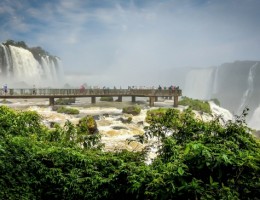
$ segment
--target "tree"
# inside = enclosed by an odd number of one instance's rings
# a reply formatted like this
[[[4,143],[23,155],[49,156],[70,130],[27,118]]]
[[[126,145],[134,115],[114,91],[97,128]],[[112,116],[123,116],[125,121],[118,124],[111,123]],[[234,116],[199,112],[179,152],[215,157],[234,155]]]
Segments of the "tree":
[[[147,198],[154,199],[257,199],[260,195],[260,143],[251,135],[251,131],[246,125],[244,120],[246,113],[239,117],[237,116],[235,121],[228,121],[224,126],[220,124],[219,117],[212,121],[206,122],[196,119],[192,111],[188,109],[182,112],[170,108],[161,118],[156,118],[152,121],[145,134],[146,139],[153,137],[159,138],[159,146],[158,156],[151,165],[151,169],[153,178],[148,178],[145,183],[145,194]]]

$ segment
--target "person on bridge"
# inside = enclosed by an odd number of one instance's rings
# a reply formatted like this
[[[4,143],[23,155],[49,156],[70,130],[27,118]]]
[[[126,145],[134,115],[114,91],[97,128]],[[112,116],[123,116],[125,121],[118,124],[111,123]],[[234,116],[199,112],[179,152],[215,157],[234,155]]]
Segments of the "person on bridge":
[[[4,94],[6,95],[8,91],[7,85],[6,83],[3,87]]]
[[[33,87],[33,95],[36,95],[36,89],[34,84]]]
[[[85,88],[84,85],[81,85],[80,89],[80,93],[84,93],[85,92]]]

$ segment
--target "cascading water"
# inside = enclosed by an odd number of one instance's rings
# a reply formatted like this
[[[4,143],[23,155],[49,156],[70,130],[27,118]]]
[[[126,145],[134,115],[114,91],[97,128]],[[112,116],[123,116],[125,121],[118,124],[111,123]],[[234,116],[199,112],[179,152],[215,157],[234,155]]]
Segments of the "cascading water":
[[[19,47],[8,45],[1,44],[0,49],[0,84],[4,84],[6,83],[11,87],[27,87],[25,86],[32,87],[34,84],[38,87],[53,87],[58,86],[62,84],[63,76],[61,68],[59,65],[59,59],[55,57],[51,57],[47,55],[39,55],[38,61],[34,56],[29,50]]]
[[[254,80],[256,68],[258,64],[258,62],[257,62],[252,66],[251,67],[249,71],[248,80],[247,79],[248,87],[246,91],[245,91],[241,100],[240,106],[239,106],[238,110],[238,114],[240,114],[246,106],[248,106],[249,99],[250,99],[253,93],[254,89]]]
[[[214,74],[215,74],[214,77],[213,85],[213,89],[212,94],[217,94],[218,92],[218,88],[219,74],[219,67],[216,67]]]
[[[183,90],[184,95],[195,99],[201,99],[206,100],[210,98],[211,96],[211,92],[213,81],[212,82],[213,78],[215,69],[213,68],[199,68],[197,69],[192,69],[188,74],[186,78],[186,83],[184,91]]]

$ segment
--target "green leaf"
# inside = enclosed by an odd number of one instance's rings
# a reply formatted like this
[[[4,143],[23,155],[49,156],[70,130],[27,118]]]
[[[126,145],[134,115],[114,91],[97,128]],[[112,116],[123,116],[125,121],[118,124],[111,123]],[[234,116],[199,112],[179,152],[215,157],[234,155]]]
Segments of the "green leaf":
[[[187,155],[190,151],[190,146],[186,146],[184,153],[184,155]]]
[[[213,179],[210,175],[210,184],[212,184],[213,183]]]
[[[185,174],[184,173],[184,171],[182,167],[178,167],[178,173],[181,175]]]

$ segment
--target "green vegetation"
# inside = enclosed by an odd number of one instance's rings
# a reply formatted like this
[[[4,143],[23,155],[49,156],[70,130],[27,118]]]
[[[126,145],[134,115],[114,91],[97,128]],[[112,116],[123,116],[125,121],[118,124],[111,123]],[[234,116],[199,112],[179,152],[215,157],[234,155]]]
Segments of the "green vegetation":
[[[200,111],[211,114],[211,111],[209,103],[207,101],[203,101],[199,100],[186,97],[181,97],[183,98],[179,101],[179,105],[188,106],[193,110]]]
[[[0,199],[92,199],[96,200],[129,199],[243,199],[257,199],[260,195],[260,143],[251,134],[245,123],[245,113],[234,122],[229,121],[223,127],[219,122],[218,118],[210,122],[204,122],[195,118],[193,113],[190,109],[180,112],[175,109],[169,109],[160,117],[152,119],[143,136],[139,136],[138,140],[144,143],[150,138],[156,137],[159,148],[158,156],[149,166],[143,162],[147,151],[134,153],[126,151],[116,152],[103,152],[99,133],[88,128],[97,126],[90,115],[82,118],[76,126],[67,120],[63,128],[57,124],[50,130],[41,123],[41,117],[34,111],[19,112],[0,105]]]
[[[141,110],[141,108],[139,106],[135,105],[136,106],[132,106],[124,107],[122,111],[124,113],[135,115],[136,115],[140,114]]]
[[[70,104],[75,103],[75,98],[60,98],[56,100],[55,101],[55,105],[72,105]]]
[[[105,101],[112,102],[113,101],[113,97],[107,96],[108,97],[104,97],[106,96],[102,97],[101,96],[100,101]]]
[[[79,114],[79,110],[74,108],[70,108],[62,106],[60,107],[58,107],[57,112],[59,113],[72,114],[72,115]]]
[[[145,121],[149,123],[151,123],[153,119],[154,120],[157,120],[161,118],[166,112],[168,109],[169,108],[157,108],[159,109],[148,110],[146,114],[146,118]]]

